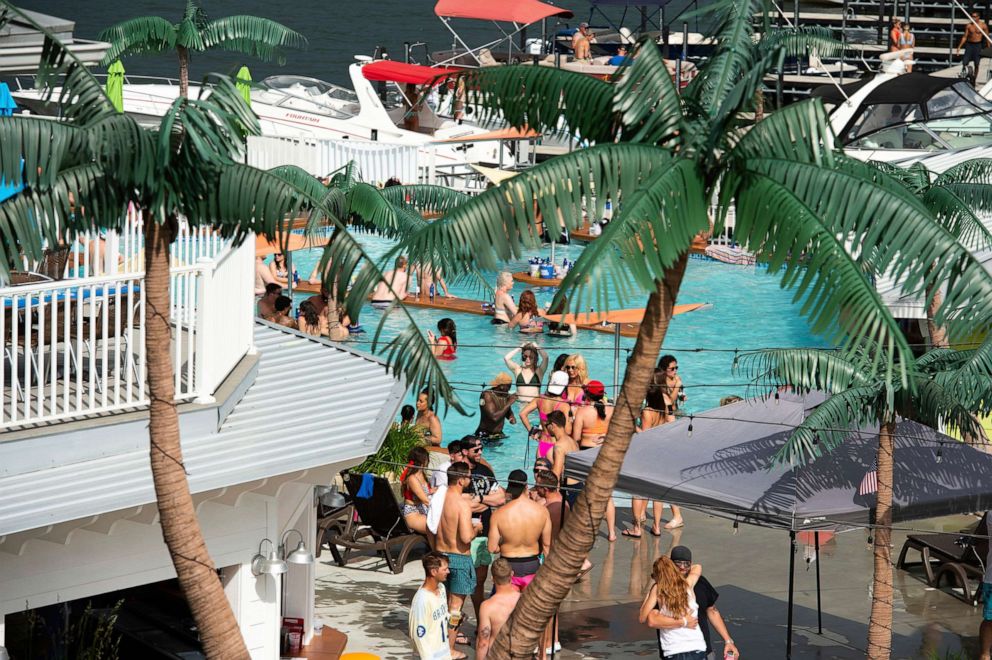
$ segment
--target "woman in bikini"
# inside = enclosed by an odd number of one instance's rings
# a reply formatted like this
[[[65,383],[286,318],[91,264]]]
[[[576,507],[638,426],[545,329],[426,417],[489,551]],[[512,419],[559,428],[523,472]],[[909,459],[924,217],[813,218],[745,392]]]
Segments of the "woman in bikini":
[[[494,299],[494,316],[491,322],[494,325],[506,325],[517,312],[517,307],[509,293],[515,284],[511,272],[502,271],[497,277],[497,284]]]
[[[432,411],[430,404],[430,399],[428,390],[424,389],[419,395],[416,402],[416,409],[417,413],[414,422],[415,426],[421,428],[426,442],[432,446],[441,446],[442,436],[442,430],[440,421],[436,414]]]
[[[606,403],[605,388],[601,381],[591,380],[584,387],[584,399],[586,403],[575,412],[571,436],[579,444],[580,450],[592,448],[601,446],[605,438],[615,406]],[[612,496],[607,506],[606,517],[608,528],[608,539],[611,543],[616,540],[615,528],[616,510]]]
[[[648,388],[644,407],[641,413],[641,422],[636,431],[641,432],[657,426],[675,421],[675,408],[669,400],[662,386],[666,373],[657,367]],[[628,530],[623,530],[622,535],[632,538],[640,538],[642,534],[642,523],[647,512],[648,501],[640,498],[632,498],[632,506],[633,526]],[[661,535],[661,521],[664,503],[660,501],[653,501],[653,525],[649,532],[656,537]],[[674,529],[684,525],[679,506],[672,505],[673,519],[663,527],[667,529]]]
[[[508,327],[511,329],[519,327],[519,332],[525,334],[538,334],[543,332],[543,322],[541,319],[541,314],[533,291],[527,289],[520,294],[519,305],[515,313],[508,323]]]
[[[277,253],[273,255],[273,259],[268,266],[270,273],[276,282],[283,285],[287,285],[288,283],[289,274],[285,256],[281,253]]]
[[[564,365],[564,370],[569,377],[567,401],[573,406],[573,415],[585,401],[585,394],[584,387],[589,381],[587,365],[583,357],[579,354],[573,354],[569,356]]]
[[[439,335],[436,337],[432,331],[427,332],[428,341],[432,344],[432,351],[434,356],[439,359],[452,360],[456,358],[457,344],[457,335],[455,323],[452,319],[446,317],[441,319],[437,325]]]
[[[568,377],[564,372],[558,371],[551,375],[546,393],[535,398],[520,411],[520,418],[528,432],[533,428],[529,419],[529,415],[534,409],[538,411],[542,432],[538,447],[538,457],[545,457],[554,445],[554,438],[546,431],[545,424],[549,415],[553,410],[561,411],[568,418],[571,413],[571,406],[565,398],[565,394],[567,389]]]
[[[414,447],[410,452],[407,465],[401,475],[402,493],[404,500],[402,511],[404,520],[410,529],[421,534],[427,535],[427,514],[430,502],[431,491],[426,478],[424,471],[429,461],[428,451],[423,447]]]
[[[533,343],[528,343],[519,348],[515,349],[504,356],[504,362],[515,377],[517,400],[523,404],[527,404],[540,394],[540,387],[544,372],[548,364],[549,358],[544,350]],[[517,352],[521,353],[521,365],[511,359]]]

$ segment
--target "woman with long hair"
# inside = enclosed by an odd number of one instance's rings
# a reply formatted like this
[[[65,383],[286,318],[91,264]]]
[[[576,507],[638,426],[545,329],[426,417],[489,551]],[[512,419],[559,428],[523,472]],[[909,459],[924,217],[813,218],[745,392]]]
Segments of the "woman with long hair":
[[[667,555],[656,559],[652,573],[653,583],[641,605],[639,620],[657,630],[660,656],[670,660],[706,660],[706,642],[698,623],[699,608],[692,590],[701,575],[702,565],[692,565],[686,576]]]
[[[312,302],[306,300],[301,303],[299,307],[298,328],[303,333],[314,336],[320,336],[327,335],[328,331],[326,315],[319,312]]]
[[[288,267],[285,255],[282,253],[275,253],[272,260],[268,265],[270,273],[275,281],[283,285],[287,285],[290,274],[288,271]]]
[[[537,428],[532,426],[529,419],[529,414],[535,410],[538,412],[542,431],[538,447],[538,455],[544,457],[554,445],[554,441],[544,426],[549,414],[553,411],[562,411],[570,428],[566,429],[570,433],[571,425],[570,419],[571,407],[565,397],[568,378],[564,372],[557,371],[552,373],[545,393],[531,400],[520,412],[519,416],[528,433]]]
[[[665,354],[660,359],[655,373],[662,375],[661,382],[662,390],[668,403],[667,414],[673,417],[677,415],[678,408],[686,401],[687,397],[684,391],[683,382],[678,373],[679,368],[677,360],[674,356]]]
[[[569,377],[568,392],[567,399],[573,408],[573,413],[577,411],[585,401],[585,396],[584,387],[589,381],[587,364],[582,355],[576,353],[569,356],[563,367],[564,371]]]
[[[675,421],[674,410],[668,399],[663,385],[666,373],[659,368],[654,373],[646,394],[645,405],[641,412],[641,422],[637,429],[640,432],[667,423]],[[646,515],[648,500],[634,497],[632,502],[633,527],[622,532],[625,537],[640,538],[642,534],[642,523]],[[653,501],[653,525],[649,533],[655,536],[661,536],[661,522],[664,505],[662,501]],[[665,525],[665,529],[673,529],[684,526],[680,508],[676,505],[672,505],[673,518]]]
[[[492,325],[503,325],[509,323],[510,319],[517,313],[517,307],[509,293],[515,284],[511,273],[504,271],[498,274],[497,279],[494,300],[494,315],[492,321]]]
[[[575,411],[571,435],[582,450],[601,446],[605,438],[615,407],[607,402],[605,394],[605,386],[599,381],[591,380],[584,387],[584,404]],[[608,540],[612,542],[616,540],[615,528],[616,518],[615,502],[611,496],[608,503],[606,511],[606,519],[608,527]]]
[[[540,310],[537,304],[536,298],[532,290],[529,289],[524,291],[520,294],[519,303],[517,310],[508,323],[508,327],[511,329],[519,327],[519,332],[525,334],[537,334],[543,332],[543,323]]]
[[[577,335],[577,326],[573,323],[563,323],[555,321],[548,321],[547,328],[549,336],[553,336],[563,338],[569,338]],[[568,302],[567,298],[563,296],[556,305],[551,308],[548,313],[566,315],[568,312]]]
[[[540,385],[549,360],[548,354],[542,348],[529,341],[521,347],[512,350],[504,356],[504,361],[515,378],[517,401],[526,405],[540,394]],[[521,355],[521,364],[516,363],[511,359],[518,351]]]
[[[438,321],[437,326],[440,335],[435,336],[431,330],[427,332],[428,341],[432,344],[432,351],[434,356],[439,359],[452,360],[456,358],[457,344],[457,333],[455,323],[451,318],[445,317]]]
[[[415,426],[421,428],[426,442],[432,446],[441,446],[442,436],[442,427],[439,419],[432,409],[429,391],[425,388],[418,396],[416,402],[416,409],[417,413],[414,422]]]
[[[409,528],[416,532],[427,535],[427,514],[430,503],[431,490],[426,477],[425,470],[429,462],[429,454],[425,447],[413,447],[408,456],[408,463],[400,478],[404,503],[402,509],[403,518]]]

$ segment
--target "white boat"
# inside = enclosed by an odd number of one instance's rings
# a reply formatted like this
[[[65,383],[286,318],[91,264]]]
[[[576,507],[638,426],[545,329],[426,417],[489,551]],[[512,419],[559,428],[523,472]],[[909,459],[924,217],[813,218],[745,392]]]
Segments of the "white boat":
[[[514,165],[513,158],[497,141],[486,139],[491,130],[473,124],[440,116],[429,101],[417,103],[419,93],[454,69],[419,66],[386,60],[362,59],[348,68],[353,90],[317,79],[292,75],[279,75],[265,78],[251,92],[252,105],[264,136],[367,141],[431,147],[438,167],[482,163],[506,167]],[[156,124],[179,95],[178,83],[172,80],[148,78],[149,83],[123,85],[124,110],[141,121]],[[43,101],[40,90],[18,89],[11,92],[19,105],[37,114],[56,114],[57,108]],[[197,96],[200,88],[190,85],[190,96]],[[409,109],[416,104],[419,109],[415,116]],[[477,142],[471,140],[475,135],[483,139]]]
[[[934,76],[921,73],[882,72],[843,86],[824,85],[813,90],[812,95],[821,98],[828,109],[831,126],[846,153],[859,159],[892,162],[992,143],[992,103],[977,93],[967,80]]]

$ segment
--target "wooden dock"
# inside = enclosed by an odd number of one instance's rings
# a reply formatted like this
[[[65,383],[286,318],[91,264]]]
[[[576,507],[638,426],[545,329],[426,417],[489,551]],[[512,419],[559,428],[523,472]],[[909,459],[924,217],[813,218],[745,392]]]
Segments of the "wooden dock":
[[[532,276],[527,272],[514,272],[512,275],[514,280],[531,286],[544,287],[556,287],[560,286],[563,280],[559,278],[544,278]]]

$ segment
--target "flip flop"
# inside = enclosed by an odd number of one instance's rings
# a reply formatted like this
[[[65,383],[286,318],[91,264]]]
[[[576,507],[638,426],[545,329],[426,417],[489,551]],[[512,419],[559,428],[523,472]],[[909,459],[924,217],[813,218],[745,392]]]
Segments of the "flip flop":
[[[656,528],[652,526],[650,530],[649,529],[650,534],[654,536],[659,537],[661,536],[661,532],[656,530]]]
[[[642,538],[642,534],[638,533],[639,534],[633,534],[630,529],[624,529],[621,533],[623,536],[635,539],[639,539]]]
[[[450,658],[453,660],[465,660],[468,658],[467,654],[456,650],[451,653]]]
[[[463,633],[459,632],[456,637],[455,643],[461,645],[470,645],[470,641],[468,637]]]
[[[585,569],[581,569],[577,574],[576,578],[576,582],[580,580],[588,574],[592,569],[596,565],[592,565]]]
[[[673,521],[671,521],[665,525],[664,526],[665,529],[669,529],[670,530],[679,528],[684,527],[684,522],[680,521],[679,523],[673,525]]]

